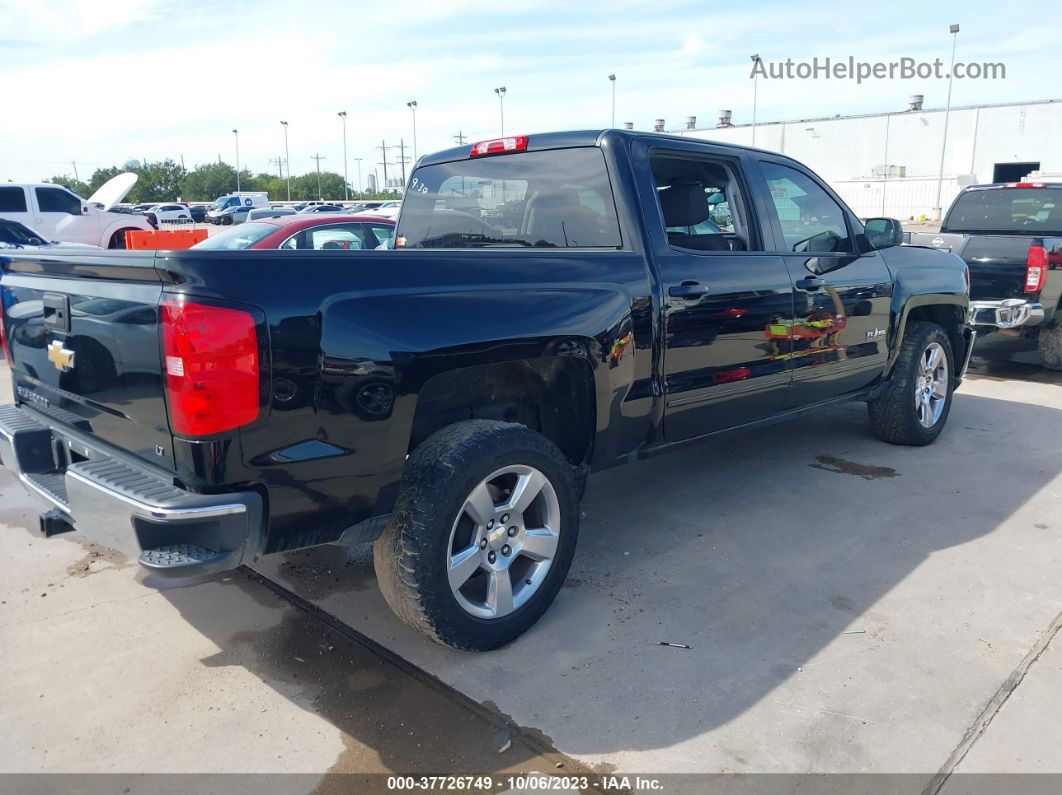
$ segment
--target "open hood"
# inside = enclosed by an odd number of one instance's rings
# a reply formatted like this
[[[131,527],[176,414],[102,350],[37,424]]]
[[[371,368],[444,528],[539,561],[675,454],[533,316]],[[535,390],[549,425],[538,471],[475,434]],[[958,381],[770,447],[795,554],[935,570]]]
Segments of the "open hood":
[[[87,201],[91,204],[99,204],[104,211],[109,210],[124,199],[138,179],[138,175],[131,172],[123,172],[104,183]]]

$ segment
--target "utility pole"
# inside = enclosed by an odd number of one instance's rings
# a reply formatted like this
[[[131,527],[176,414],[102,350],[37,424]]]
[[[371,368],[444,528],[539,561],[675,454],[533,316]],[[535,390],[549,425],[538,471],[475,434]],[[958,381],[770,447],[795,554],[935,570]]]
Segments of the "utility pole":
[[[355,159],[357,163],[358,175],[358,192],[359,194],[363,193],[362,185],[361,162],[364,159],[360,157],[356,157]]]
[[[413,159],[415,160],[417,156],[417,145],[416,122],[416,111],[418,104],[416,100],[407,102],[407,106],[411,109],[413,122]]]
[[[500,119],[501,135],[504,136],[504,99],[506,92],[506,86],[502,86],[494,88],[494,92],[498,96],[500,105]]]
[[[236,167],[237,193],[239,193],[241,189],[240,184],[240,168],[239,157],[238,134],[238,129],[232,129],[235,139]]]
[[[761,60],[759,54],[754,54],[750,56],[754,65],[753,82],[752,124],[752,146],[755,146],[756,136],[757,104],[757,84],[759,71],[757,68],[760,64]]]
[[[465,145],[467,138],[460,130],[459,133],[452,137],[455,143],[459,145]]]
[[[959,24],[951,24],[948,31],[953,35],[953,44],[951,56],[951,65],[950,69],[942,139],[935,208],[934,209],[934,220],[942,220],[941,198],[943,173],[946,152],[951,100],[957,38],[960,28]]]
[[[400,153],[399,162],[401,166],[402,181],[403,189],[406,184],[406,180],[405,165],[407,161],[407,157],[405,156],[404,143],[404,139],[400,138],[400,146],[399,144]]]
[[[326,158],[318,153],[310,157],[316,161],[318,190],[318,196],[319,200],[323,200],[321,186],[321,182],[320,161]]]
[[[271,164],[276,164],[278,167],[278,175],[280,179],[283,179],[283,167],[284,161],[283,157],[279,156],[276,159],[271,158],[267,161]]]
[[[611,107],[612,105],[611,118],[611,127],[615,128],[615,114],[616,82],[616,74],[609,74],[608,78],[611,84],[612,94],[612,100]]]
[[[80,182],[77,169],[76,160],[72,160],[72,163],[75,174],[75,181]],[[182,167],[183,165],[183,158],[182,160]]]
[[[387,150],[395,147],[387,147],[385,140],[381,140],[381,147],[377,147],[381,150],[381,159],[380,163],[383,167],[383,189],[386,193],[387,183],[387,164],[388,166],[387,157]]]
[[[349,190],[348,167],[347,146],[346,123],[347,111],[342,111],[337,114],[342,119],[343,137],[343,147],[344,167],[343,171],[344,179],[344,190],[345,200],[349,200]]]
[[[287,168],[287,201],[291,201],[291,184],[290,161],[290,155],[288,145],[288,122],[282,120],[280,122],[284,129],[285,151],[285,161]]]

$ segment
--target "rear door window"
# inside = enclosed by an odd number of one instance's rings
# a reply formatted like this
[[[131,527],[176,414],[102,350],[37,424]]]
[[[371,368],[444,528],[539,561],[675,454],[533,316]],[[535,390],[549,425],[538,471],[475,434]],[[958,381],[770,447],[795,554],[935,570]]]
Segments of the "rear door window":
[[[25,191],[22,187],[0,187],[0,212],[27,212],[27,207]]]
[[[497,155],[421,167],[413,173],[404,201],[401,221],[396,240],[398,246],[426,248],[483,247],[619,248],[621,240],[613,195],[602,152],[595,147]]]

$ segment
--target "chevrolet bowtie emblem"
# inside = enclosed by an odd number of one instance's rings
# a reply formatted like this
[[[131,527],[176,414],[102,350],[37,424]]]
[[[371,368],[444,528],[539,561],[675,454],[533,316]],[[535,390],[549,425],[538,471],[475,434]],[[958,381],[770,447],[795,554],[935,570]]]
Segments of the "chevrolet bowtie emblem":
[[[47,358],[54,364],[56,368],[62,372],[69,372],[74,366],[75,352],[65,348],[60,340],[54,340],[47,346]]]

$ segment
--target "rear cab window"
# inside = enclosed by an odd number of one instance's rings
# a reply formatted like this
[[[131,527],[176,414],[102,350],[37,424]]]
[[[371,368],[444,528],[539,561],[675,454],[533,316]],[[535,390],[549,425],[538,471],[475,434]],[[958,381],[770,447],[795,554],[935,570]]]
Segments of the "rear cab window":
[[[622,244],[612,191],[602,151],[594,147],[503,154],[424,166],[413,172],[404,201],[396,241],[398,247],[413,248],[541,247],[550,248],[619,248]]]
[[[1000,188],[969,190],[959,195],[948,214],[944,226],[950,232],[962,233],[995,232],[1008,232],[1020,234],[1062,234],[1062,187],[1043,188],[1005,187]]]

